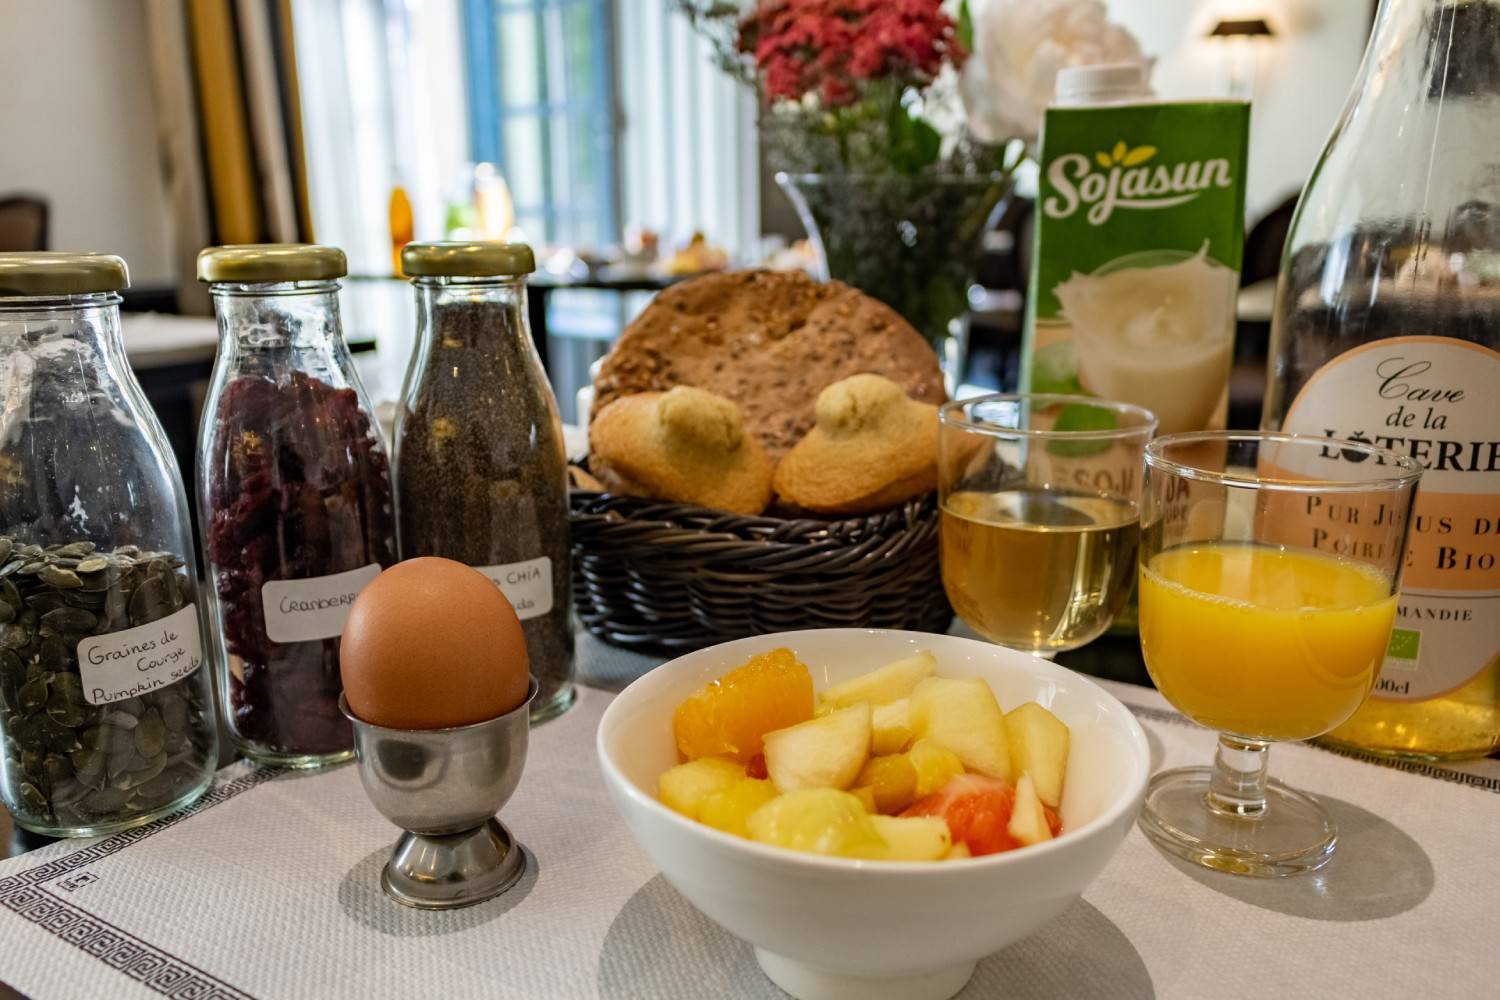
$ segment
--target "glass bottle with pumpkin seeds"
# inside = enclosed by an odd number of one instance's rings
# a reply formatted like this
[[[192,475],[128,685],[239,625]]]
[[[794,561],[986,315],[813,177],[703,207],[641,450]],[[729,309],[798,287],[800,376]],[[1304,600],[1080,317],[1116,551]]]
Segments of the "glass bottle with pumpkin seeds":
[[[165,435],[128,365],[121,337],[117,292],[129,285],[125,263],[116,256],[74,253],[0,253],[0,796],[20,827],[52,836],[98,835],[138,825],[188,805],[210,785],[217,754],[210,671],[202,667],[198,588],[184,488]]]

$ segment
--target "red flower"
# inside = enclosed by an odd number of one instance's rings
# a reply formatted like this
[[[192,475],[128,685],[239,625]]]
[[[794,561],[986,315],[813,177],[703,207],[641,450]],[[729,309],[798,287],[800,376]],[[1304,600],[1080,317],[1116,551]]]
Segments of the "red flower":
[[[930,84],[946,62],[959,69],[967,55],[958,40],[955,23],[941,10],[941,0],[763,0],[741,21],[737,43],[739,51],[752,55],[765,90],[771,99],[798,100],[808,93],[818,93],[826,105],[840,106],[858,99],[858,84],[889,80],[900,87]]]

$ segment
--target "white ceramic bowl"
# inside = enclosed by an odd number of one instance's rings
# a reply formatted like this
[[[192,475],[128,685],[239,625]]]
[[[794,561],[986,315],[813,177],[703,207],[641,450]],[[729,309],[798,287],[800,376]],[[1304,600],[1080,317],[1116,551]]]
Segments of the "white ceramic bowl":
[[[754,945],[761,967],[777,985],[801,1000],[939,1000],[960,991],[979,960],[1031,933],[1068,908],[1110,860],[1135,820],[1150,770],[1146,736],[1129,711],[1096,683],[1055,664],[994,645],[953,636],[898,631],[840,629],[783,633],[734,641],[678,657],[635,681],[610,704],[599,725],[597,747],[609,794],[641,848],[674,887],[709,918]],[[789,646],[811,670],[816,691],[925,648],[936,656],[940,676],[986,678],[1004,709],[1035,700],[1059,716],[1073,731],[1062,809],[1064,833],[1053,841],[1007,853],[961,861],[918,863],[859,861],[803,854],[754,843],[693,822],[661,805],[656,798],[658,776],[677,762],[672,731],[673,708],[690,692],[761,651]]]

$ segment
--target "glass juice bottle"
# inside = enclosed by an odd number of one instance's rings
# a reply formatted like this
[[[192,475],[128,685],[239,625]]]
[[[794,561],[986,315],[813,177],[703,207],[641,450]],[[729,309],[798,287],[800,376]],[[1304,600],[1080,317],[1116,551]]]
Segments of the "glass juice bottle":
[[[1373,697],[1326,741],[1384,754],[1433,758],[1481,756],[1500,746],[1500,45],[1500,0],[1384,0],[1353,92],[1305,191],[1285,250],[1276,300],[1263,424],[1269,428],[1367,441],[1412,456],[1425,466],[1404,570],[1399,615]],[[1359,544],[1359,529],[1337,510],[1304,512],[1325,548]]]

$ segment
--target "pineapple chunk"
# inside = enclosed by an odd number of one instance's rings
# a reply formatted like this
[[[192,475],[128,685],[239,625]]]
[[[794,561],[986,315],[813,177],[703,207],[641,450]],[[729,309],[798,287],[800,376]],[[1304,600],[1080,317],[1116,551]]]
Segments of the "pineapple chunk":
[[[865,811],[872,814],[878,812],[877,808],[875,794],[872,788],[868,787],[853,787],[848,792],[853,795],[859,800]]]
[[[872,754],[883,755],[900,753],[913,736],[910,719],[910,699],[904,698],[874,708],[872,716]]]
[[[777,797],[758,809],[748,817],[747,826],[751,839],[762,843],[811,853],[851,855],[859,851],[884,847],[884,841],[859,799],[849,793],[827,788],[797,790]]]
[[[864,847],[856,850],[851,856],[870,859],[897,861],[936,861],[946,856],[953,846],[951,833],[944,819],[933,817],[921,817],[903,818],[880,815],[871,816],[874,827],[885,843],[880,847]]]
[[[1016,794],[1012,813],[1006,831],[1022,845],[1030,845],[1052,839],[1052,834],[1045,815],[1042,802],[1038,796],[1034,782],[1030,774],[1023,774],[1016,786]]]
[[[936,669],[936,662],[931,653],[925,651],[908,658],[893,662],[844,682],[829,687],[822,693],[821,700],[836,707],[843,707],[860,702],[868,702],[873,706],[880,706],[907,697],[920,681],[932,675]]]
[[[871,757],[855,780],[854,794],[869,791],[872,802],[871,811],[894,815],[908,806],[917,799],[918,774],[910,759],[904,755],[887,755]]]
[[[922,681],[912,693],[910,710],[913,729],[918,735],[952,751],[968,770],[1003,781],[1011,780],[1010,751],[1004,716],[989,685],[981,678],[947,679],[933,677]]]
[[[1040,704],[1028,701],[1005,715],[1013,768],[1018,773],[1030,774],[1035,784],[1037,795],[1045,805],[1057,808],[1061,800],[1069,751],[1070,732],[1067,726]]]
[[[702,804],[698,818],[706,825],[730,834],[748,838],[747,820],[750,815],[777,796],[777,791],[770,781],[742,777],[726,789],[710,796]]]
[[[868,757],[871,740],[871,708],[866,702],[836,710],[828,715],[766,734],[764,738],[764,750],[767,773],[779,791],[788,792],[812,788],[847,789],[852,785]]]
[[[700,819],[702,807],[709,798],[729,789],[737,782],[746,778],[744,766],[733,760],[720,757],[706,757],[676,766],[663,773],[659,779],[659,799],[670,808],[694,820]]]
[[[912,764],[917,774],[916,797],[920,799],[941,789],[953,778],[964,773],[963,764],[954,753],[930,741],[918,739],[905,755]]]
[[[870,757],[853,782],[853,793],[870,792],[871,800],[875,804],[870,813],[884,813],[888,816],[894,816],[916,800],[916,769],[905,754],[888,754],[882,757]]]

